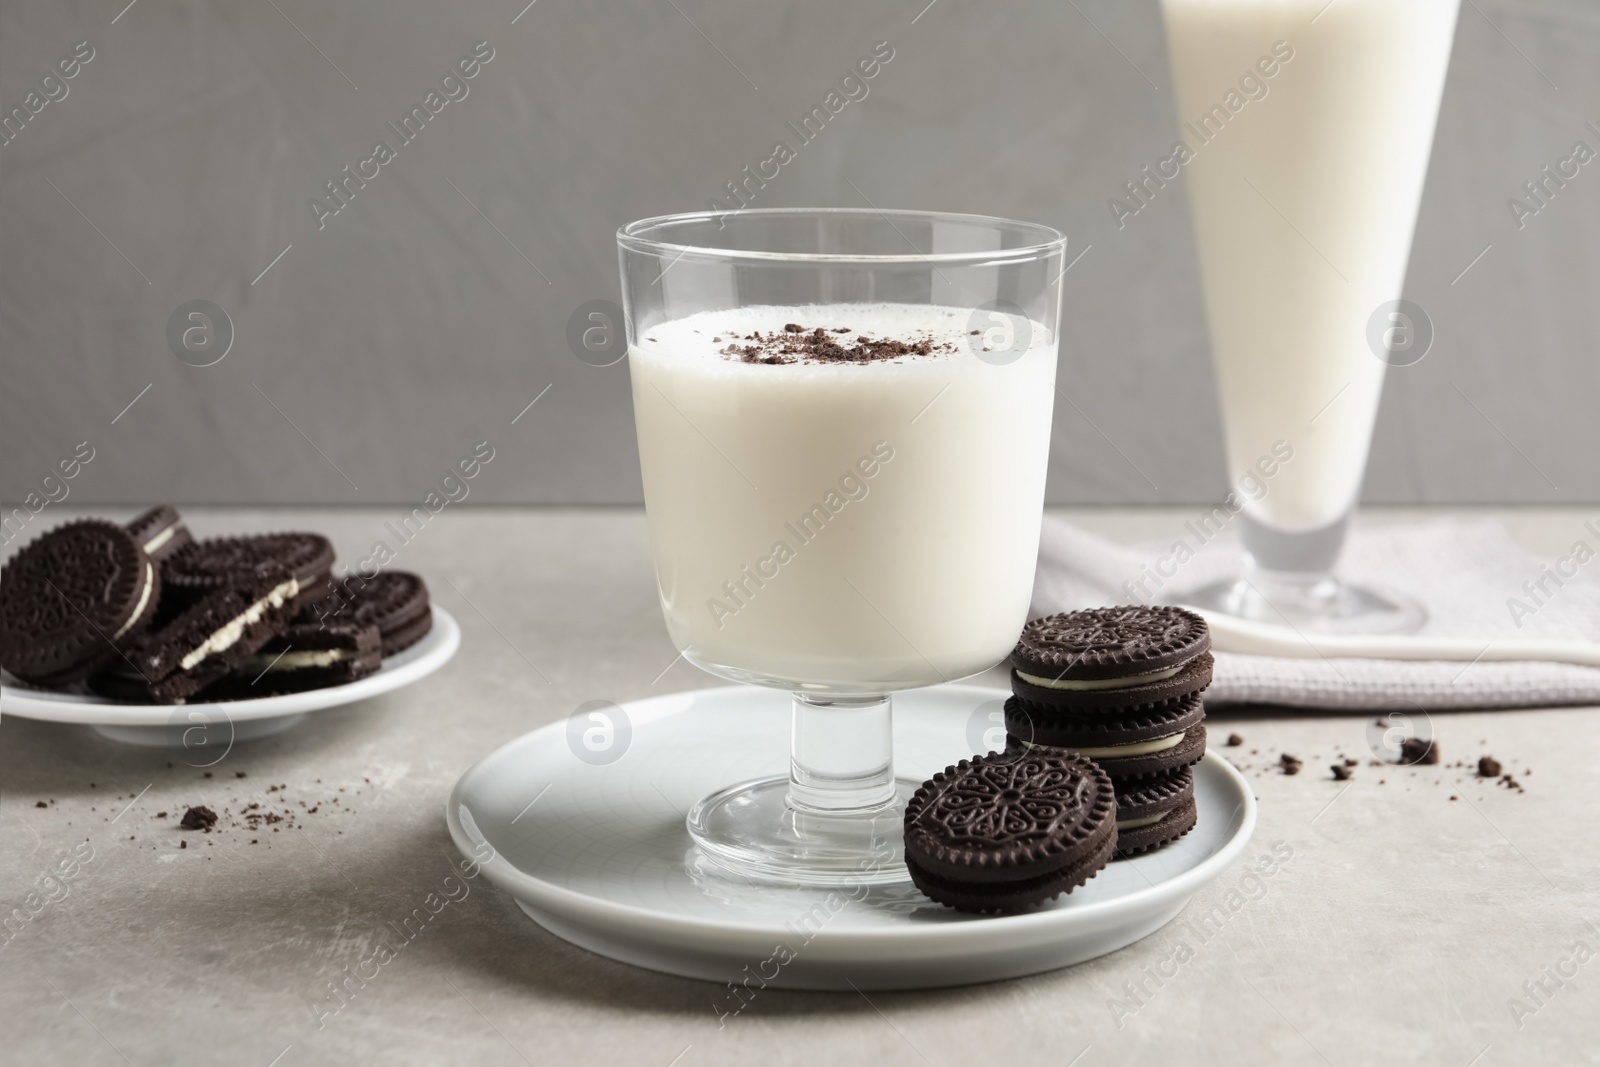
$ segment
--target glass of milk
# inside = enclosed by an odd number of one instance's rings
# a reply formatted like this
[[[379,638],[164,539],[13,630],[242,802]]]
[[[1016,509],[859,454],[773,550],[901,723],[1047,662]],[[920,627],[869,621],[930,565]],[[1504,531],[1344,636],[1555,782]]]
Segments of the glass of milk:
[[[1172,179],[1186,183],[1193,214],[1230,468],[1229,511],[1236,511],[1249,564],[1244,578],[1184,597],[1207,607],[1313,630],[1398,631],[1420,626],[1423,612],[1400,597],[1341,583],[1332,575],[1361,486],[1386,367],[1414,362],[1428,326],[1416,309],[1399,303],[1453,38],[1458,0],[1162,0],[1182,138],[1146,179],[1143,195],[1153,197]]]
[[[687,660],[719,678],[794,692],[790,775],[731,784],[694,805],[687,824],[704,857],[724,869],[760,880],[794,884],[890,883],[907,879],[900,853],[902,807],[915,783],[895,779],[892,762],[890,693],[967,678],[1005,659],[1027,618],[1039,537],[1055,385],[1059,291],[1066,238],[1048,227],[985,217],[909,211],[746,210],[644,219],[618,231],[628,349],[645,502],[662,609],[671,638]]]

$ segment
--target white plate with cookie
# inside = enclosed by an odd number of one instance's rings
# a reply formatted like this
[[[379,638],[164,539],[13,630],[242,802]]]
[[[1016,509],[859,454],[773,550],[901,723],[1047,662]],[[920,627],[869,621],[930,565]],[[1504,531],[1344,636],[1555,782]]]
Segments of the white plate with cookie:
[[[1146,938],[1178,915],[1195,892],[1218,877],[1243,850],[1256,823],[1256,803],[1247,782],[1225,759],[1210,753],[1193,769],[1198,825],[1178,841],[1141,856],[1113,861],[1084,885],[1034,911],[1004,916],[967,915],[936,904],[908,884],[845,890],[763,885],[721,876],[700,859],[685,826],[685,812],[699,798],[735,782],[787,771],[790,696],[781,691],[731,685],[606,706],[609,745],[602,755],[585,735],[591,724],[579,717],[552,723],[501,746],[462,775],[446,805],[447,826],[458,848],[545,930],[596,953],[653,970],[739,986],[858,990],[938,987],[1013,978],[1079,963]],[[973,753],[974,724],[979,736],[1008,693],[974,686],[947,685],[894,695],[894,760],[900,775],[920,780]],[[736,1013],[742,1001],[731,992],[724,1010]]]
[[[35,688],[6,675],[0,683],[0,714],[53,722],[90,725],[103,735],[126,743],[194,748],[203,745],[218,745],[270,735],[297,724],[307,713],[341,707],[400,689],[434,673],[452,658],[460,645],[460,626],[447,610],[432,604],[433,625],[417,642],[384,658],[381,667],[371,675],[339,685],[253,699],[171,705],[124,703],[79,688],[63,691]]]

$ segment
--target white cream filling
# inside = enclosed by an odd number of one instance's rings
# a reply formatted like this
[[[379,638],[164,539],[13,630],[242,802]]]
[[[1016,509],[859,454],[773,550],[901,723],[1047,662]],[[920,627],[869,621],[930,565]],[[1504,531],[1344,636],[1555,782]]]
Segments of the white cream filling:
[[[112,638],[113,642],[120,638],[132,627],[142,614],[148,602],[153,586],[153,566],[147,561],[144,573],[144,580],[139,598],[131,616],[114,634]]]
[[[1116,827],[1119,831],[1139,828],[1152,825],[1166,818],[1174,809],[1167,809],[1153,815],[1116,821]]]
[[[144,553],[148,555],[161,547],[173,538],[173,534],[178,532],[178,522],[173,524],[144,543]]]
[[[1186,663],[1172,668],[1119,678],[1094,680],[1074,680],[1045,678],[1017,671],[1019,677],[1032,684],[1043,687],[1064,690],[1101,690],[1127,688],[1167,679],[1175,676],[1188,664]]]
[[[143,548],[147,555],[153,553],[169,541],[174,535],[178,524],[168,526],[144,544]]]
[[[1083,747],[1069,746],[1070,750],[1085,758],[1111,758],[1136,756],[1156,753],[1172,749],[1181,743],[1186,735],[1186,731],[1149,741],[1132,743],[1124,745],[1099,747]]]
[[[189,670],[212,654],[222,652],[229,648],[241,638],[245,627],[259,621],[269,608],[278,608],[298,594],[299,584],[295,578],[291,578],[275,588],[265,597],[256,601],[242,613],[210,635],[200,646],[184,656],[180,662],[180,670]]]
[[[345,660],[354,655],[348,649],[288,651],[278,655],[259,654],[253,657],[240,666],[240,671],[287,670],[328,666]]]

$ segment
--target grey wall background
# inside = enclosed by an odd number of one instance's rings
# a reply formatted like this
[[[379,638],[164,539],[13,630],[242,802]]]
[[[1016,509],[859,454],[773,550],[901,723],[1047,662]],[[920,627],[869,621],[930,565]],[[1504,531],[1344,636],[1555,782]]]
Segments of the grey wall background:
[[[96,457],[69,486],[77,502],[415,503],[481,438],[497,455],[472,486],[472,502],[607,503],[640,499],[626,364],[593,369],[567,352],[565,321],[580,302],[618,296],[613,230],[634,217],[697,208],[777,139],[881,39],[896,50],[864,101],[851,104],[759,197],[758,204],[865,206],[851,182],[876,204],[992,213],[1053,223],[1086,255],[1066,278],[1062,378],[1082,414],[1058,404],[1049,492],[1056,503],[1201,502],[1225,492],[1220,433],[1185,195],[1164,195],[1119,233],[1105,201],[1172,143],[1175,121],[1155,0],[1054,2],[713,0],[454,0],[450,3],[11,0],[0,11],[0,104],[8,113],[82,39],[96,56],[0,153],[0,497],[12,505],[86,440]],[[1591,0],[1465,0],[1406,291],[1434,318],[1438,341],[1423,363],[1390,374],[1367,483],[1368,500],[1394,502],[1600,502],[1600,161],[1592,164],[1519,233],[1505,201],[1572,146],[1600,116],[1600,7]],[[320,233],[306,201],[357,160],[480,39],[496,50],[464,100],[450,104]],[[168,315],[188,299],[210,299],[230,313],[237,339],[222,362],[200,369],[176,360],[165,341]]]

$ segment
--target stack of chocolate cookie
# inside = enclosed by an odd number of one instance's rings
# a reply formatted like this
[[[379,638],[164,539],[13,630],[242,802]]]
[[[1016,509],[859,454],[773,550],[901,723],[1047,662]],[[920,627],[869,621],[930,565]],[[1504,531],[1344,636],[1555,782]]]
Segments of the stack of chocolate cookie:
[[[68,688],[84,682],[99,694],[126,701],[152,703],[243,699],[341,684],[376,672],[384,656],[416,642],[432,627],[427,587],[417,575],[397,571],[333,579],[334,550],[327,538],[315,533],[269,534],[195,541],[175,508],[156,506],[124,526],[97,520],[73,522],[45,534],[8,561],[0,575],[0,666],[18,679],[45,688]]]
[[[1092,608],[1029,621],[1011,657],[1013,697],[1004,706],[1009,743],[1062,750],[1094,761],[1109,777],[1116,795],[1117,851],[1122,857],[1141,853],[1174,841],[1194,827],[1197,818],[1191,767],[1204,756],[1206,745],[1202,693],[1211,680],[1210,636],[1205,619],[1192,612],[1169,606]]]

